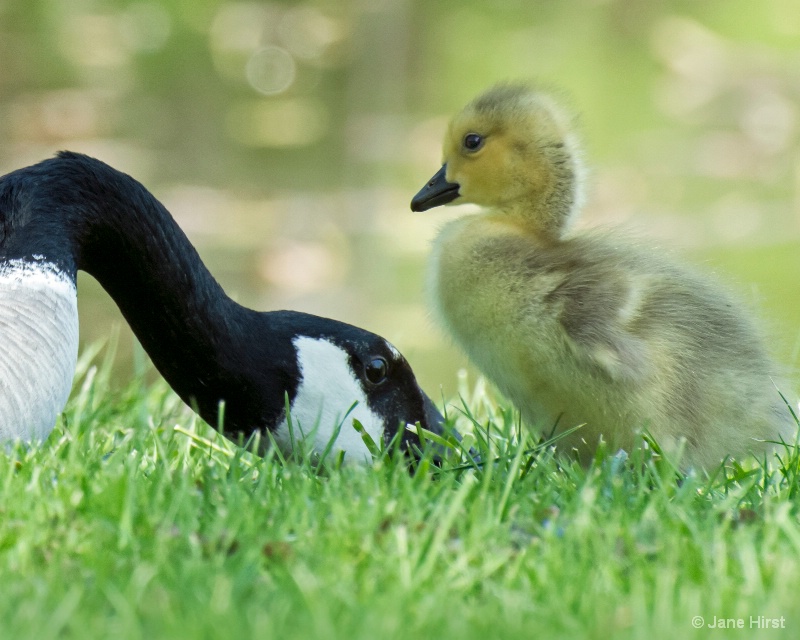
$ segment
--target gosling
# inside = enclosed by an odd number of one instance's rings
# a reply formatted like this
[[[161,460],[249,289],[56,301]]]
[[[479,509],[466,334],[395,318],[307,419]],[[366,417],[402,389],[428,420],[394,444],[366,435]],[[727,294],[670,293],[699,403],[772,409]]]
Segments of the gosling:
[[[484,211],[458,218],[441,228],[428,263],[429,290],[436,318],[481,371],[519,409],[525,422],[542,433],[584,425],[558,442],[586,464],[602,438],[614,448],[630,450],[645,429],[665,451],[678,457],[684,468],[714,468],[724,457],[765,456],[781,442],[794,443],[796,424],[777,387],[781,385],[778,368],[768,354],[758,329],[742,308],[713,281],[609,231],[569,233],[570,224],[582,208],[584,175],[580,147],[570,118],[548,94],[522,85],[498,85],[475,99],[451,120],[443,141],[443,166],[410,203],[414,212],[446,204],[474,203]]]

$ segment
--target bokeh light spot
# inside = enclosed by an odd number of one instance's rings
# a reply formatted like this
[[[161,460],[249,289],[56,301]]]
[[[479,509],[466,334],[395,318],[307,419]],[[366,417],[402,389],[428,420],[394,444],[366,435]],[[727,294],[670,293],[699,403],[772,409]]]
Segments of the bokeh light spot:
[[[251,56],[246,65],[246,76],[249,83],[255,90],[266,95],[275,95],[286,91],[294,82],[296,75],[296,65],[290,53],[284,49],[276,46],[269,46],[259,50]]]

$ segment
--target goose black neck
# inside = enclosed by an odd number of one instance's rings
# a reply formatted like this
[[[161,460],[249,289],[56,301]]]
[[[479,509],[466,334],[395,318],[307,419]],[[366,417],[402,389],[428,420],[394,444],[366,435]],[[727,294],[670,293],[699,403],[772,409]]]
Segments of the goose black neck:
[[[247,347],[245,337],[262,315],[238,305],[228,297],[203,264],[192,244],[160,202],[137,181],[101,162],[78,154],[62,153],[57,157],[5,177],[0,198],[15,198],[16,219],[10,221],[14,234],[6,229],[5,258],[42,256],[74,277],[78,268],[94,276],[112,297],[161,374],[185,402],[196,407],[204,419],[216,426],[219,401],[241,393],[241,351]],[[232,416],[232,424],[262,419],[247,413],[243,404],[239,416]]]

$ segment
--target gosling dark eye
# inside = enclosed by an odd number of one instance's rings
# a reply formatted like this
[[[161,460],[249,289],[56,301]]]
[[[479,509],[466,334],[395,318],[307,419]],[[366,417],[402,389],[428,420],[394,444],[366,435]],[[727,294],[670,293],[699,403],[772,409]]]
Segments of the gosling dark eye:
[[[368,381],[373,384],[376,385],[380,384],[386,380],[388,375],[388,362],[383,358],[378,356],[371,359],[365,366],[365,376]]]
[[[484,140],[483,136],[473,133],[468,133],[464,138],[463,142],[464,148],[470,151],[475,151],[479,149],[483,144]]]

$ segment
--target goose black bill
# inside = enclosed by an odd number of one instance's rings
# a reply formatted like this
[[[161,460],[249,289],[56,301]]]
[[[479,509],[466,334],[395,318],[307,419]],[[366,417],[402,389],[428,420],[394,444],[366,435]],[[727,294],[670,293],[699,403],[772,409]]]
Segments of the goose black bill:
[[[411,210],[415,212],[420,212],[449,203],[456,199],[459,195],[460,184],[448,182],[446,178],[446,173],[447,165],[445,164],[413,198],[411,202]]]

